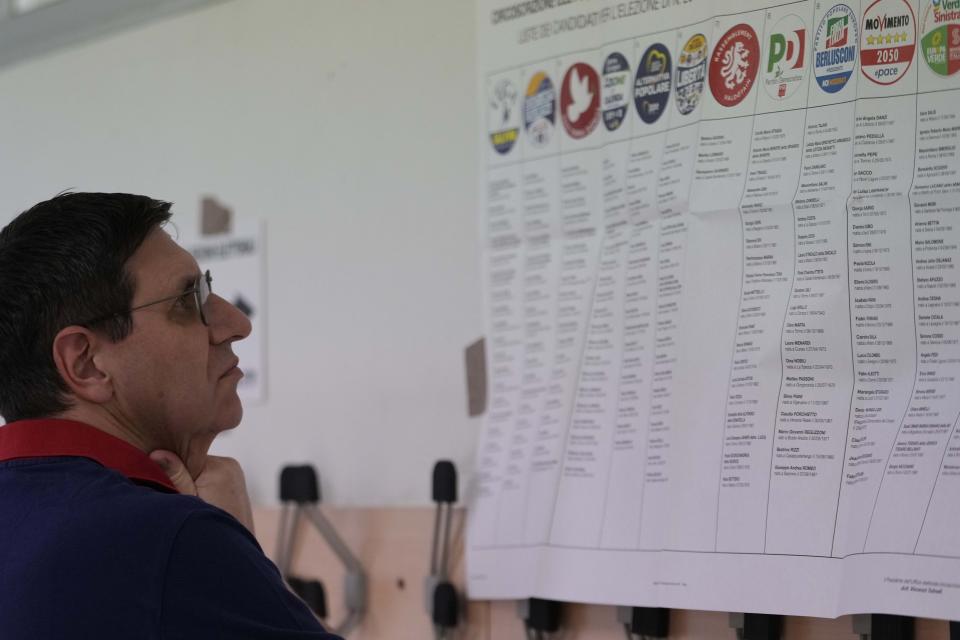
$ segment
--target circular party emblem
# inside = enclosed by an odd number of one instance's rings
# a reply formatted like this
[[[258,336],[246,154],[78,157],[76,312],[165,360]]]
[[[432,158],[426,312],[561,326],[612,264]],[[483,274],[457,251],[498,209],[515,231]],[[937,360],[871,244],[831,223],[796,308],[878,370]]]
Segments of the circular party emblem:
[[[821,90],[828,93],[838,93],[848,82],[856,66],[859,37],[856,17],[851,8],[845,4],[837,4],[830,8],[819,23],[814,40],[814,75]]]
[[[627,112],[629,101],[628,87],[630,77],[629,66],[625,57],[619,53],[614,52],[609,55],[603,65],[602,117],[607,130],[613,131],[620,127]]]
[[[763,85],[768,94],[775,99],[787,98],[803,85],[806,75],[807,30],[805,24],[801,18],[793,14],[789,14],[782,17],[774,26],[769,36],[768,47],[764,69]]]
[[[507,154],[517,141],[519,132],[519,118],[517,105],[518,99],[518,92],[513,82],[508,79],[503,79],[494,85],[490,98],[489,106],[490,140],[495,150],[501,154]]]
[[[532,146],[542,148],[548,145],[552,137],[556,119],[556,92],[553,84],[549,77],[543,72],[537,72],[529,81],[524,99],[523,112],[523,120],[525,129]]]
[[[711,57],[709,73],[709,80],[711,91],[716,101],[722,106],[729,107],[737,105],[746,97],[753,85],[757,75],[760,55],[757,35],[750,25],[741,23],[728,30],[719,41]]]
[[[921,52],[928,66],[933,72],[943,76],[949,76],[960,70],[960,0],[928,0],[923,19],[922,28]]]
[[[863,21],[863,32],[861,36],[861,70],[864,76],[875,83],[883,85],[892,85],[905,75],[912,62],[916,43],[916,29],[915,18],[912,7],[906,0],[876,0],[865,11]]]
[[[656,43],[649,46],[642,56],[638,67],[634,84],[634,102],[639,116],[644,123],[651,124],[657,121],[665,109],[670,93],[672,72],[670,55],[668,49],[662,44]]]
[[[700,100],[706,75],[707,55],[707,39],[701,34],[696,34],[687,41],[681,51],[677,61],[676,100],[677,108],[682,115],[687,115],[695,110]]]
[[[600,81],[598,73],[589,65],[584,63],[576,63],[567,70],[561,86],[560,99],[561,118],[565,129],[571,138],[578,139],[583,138],[593,131],[599,121],[600,91]]]

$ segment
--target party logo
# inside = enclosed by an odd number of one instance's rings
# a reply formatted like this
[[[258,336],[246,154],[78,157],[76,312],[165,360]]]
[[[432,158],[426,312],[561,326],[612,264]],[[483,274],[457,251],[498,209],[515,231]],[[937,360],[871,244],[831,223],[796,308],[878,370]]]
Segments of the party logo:
[[[905,75],[912,62],[916,43],[916,25],[912,6],[905,0],[877,0],[866,9],[863,20],[863,32],[861,36],[861,70],[864,76],[876,84],[892,85]]]
[[[640,59],[634,83],[634,101],[637,112],[642,121],[648,124],[656,122],[665,110],[671,87],[672,72],[670,54],[668,50],[663,44],[656,43],[649,46]]]
[[[556,121],[556,90],[550,78],[543,72],[539,72],[532,76],[528,83],[523,105],[523,121],[526,132],[532,146],[539,148],[546,147],[551,141]]]
[[[847,84],[856,66],[859,37],[856,16],[850,7],[845,4],[837,4],[830,8],[821,20],[816,32],[814,46],[814,75],[821,90],[828,93],[837,93]]]
[[[680,52],[677,63],[676,98],[676,104],[679,111],[682,115],[687,115],[693,112],[699,103],[701,97],[706,76],[707,54],[707,41],[704,35],[697,34],[689,38]]]
[[[943,76],[949,76],[960,70],[960,0],[929,0],[924,13],[922,28],[921,51],[928,66],[933,72]]]
[[[803,85],[806,75],[807,28],[802,19],[794,14],[789,14],[784,16],[775,24],[769,37],[764,73],[763,85],[768,94],[775,99],[787,98]]]
[[[590,65],[583,63],[575,63],[567,71],[562,82],[560,94],[560,102],[561,118],[565,129],[571,138],[578,139],[585,137],[592,132],[598,123],[600,110],[600,79],[598,73]]]
[[[614,51],[607,57],[603,66],[602,115],[604,123],[608,131],[613,131],[620,127],[627,113],[629,102],[629,87],[630,74],[628,62],[624,56]]]
[[[490,126],[489,136],[494,149],[501,154],[506,154],[512,149],[518,138],[519,133],[518,94],[516,87],[511,80],[504,78],[495,84],[490,96],[488,119]]]
[[[716,101],[722,106],[729,107],[737,105],[746,97],[753,85],[757,75],[760,61],[759,43],[756,33],[750,25],[742,22],[728,30],[719,41],[710,59],[709,80],[711,91]]]

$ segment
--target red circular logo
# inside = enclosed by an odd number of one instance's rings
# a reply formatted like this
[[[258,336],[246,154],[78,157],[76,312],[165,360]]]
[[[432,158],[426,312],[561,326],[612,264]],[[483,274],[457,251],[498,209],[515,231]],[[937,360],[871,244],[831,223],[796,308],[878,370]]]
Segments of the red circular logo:
[[[574,63],[566,73],[563,79],[560,95],[560,104],[561,116],[564,127],[571,138],[578,139],[583,138],[593,131],[599,120],[600,94],[600,81],[599,74],[590,65],[583,63]]]
[[[729,29],[719,41],[710,59],[709,82],[712,94],[720,106],[731,107],[737,105],[747,96],[755,81],[760,63],[760,53],[758,37],[752,27],[744,22]]]

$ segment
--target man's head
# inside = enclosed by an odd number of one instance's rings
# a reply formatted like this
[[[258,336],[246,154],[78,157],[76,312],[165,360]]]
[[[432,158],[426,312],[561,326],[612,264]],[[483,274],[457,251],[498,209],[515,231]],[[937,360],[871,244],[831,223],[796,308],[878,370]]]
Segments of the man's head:
[[[245,316],[219,296],[209,295],[204,307],[207,324],[202,321],[193,294],[185,293],[198,286],[199,268],[191,255],[178,246],[162,228],[170,217],[170,205],[140,195],[77,193],[62,195],[32,207],[0,232],[0,412],[7,421],[61,415],[105,420],[135,433],[147,445],[182,450],[185,442],[196,435],[210,435],[237,425],[243,413],[235,389],[240,376],[230,344],[249,335],[250,325]]]

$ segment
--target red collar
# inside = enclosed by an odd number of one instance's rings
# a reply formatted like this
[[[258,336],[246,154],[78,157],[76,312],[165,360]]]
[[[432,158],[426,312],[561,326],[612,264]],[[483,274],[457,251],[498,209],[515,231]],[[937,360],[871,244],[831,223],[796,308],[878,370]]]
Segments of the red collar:
[[[64,456],[89,458],[108,468],[116,471],[136,482],[149,484],[154,487],[173,492],[178,492],[160,466],[133,445],[92,426],[76,421],[58,419],[21,420],[0,428],[0,462],[13,459]]]

